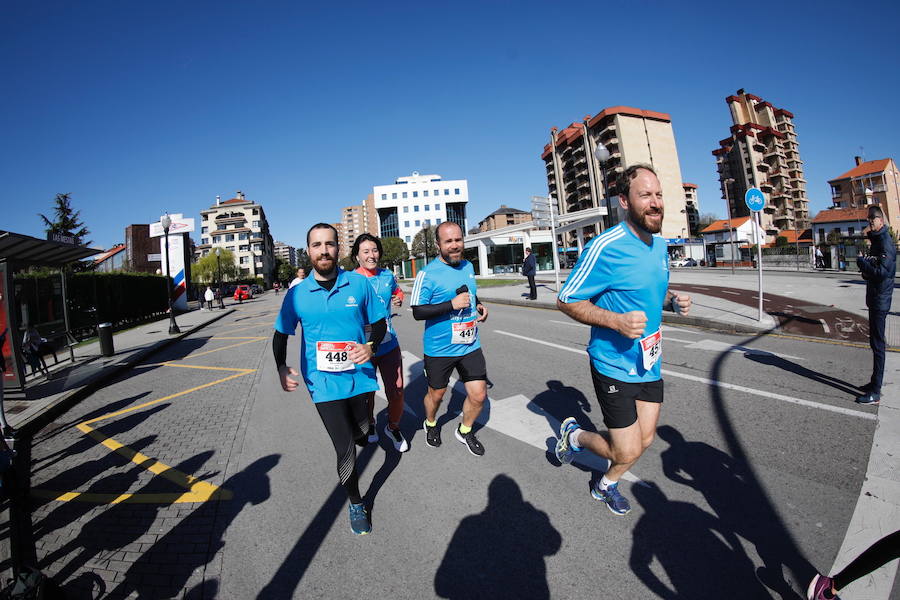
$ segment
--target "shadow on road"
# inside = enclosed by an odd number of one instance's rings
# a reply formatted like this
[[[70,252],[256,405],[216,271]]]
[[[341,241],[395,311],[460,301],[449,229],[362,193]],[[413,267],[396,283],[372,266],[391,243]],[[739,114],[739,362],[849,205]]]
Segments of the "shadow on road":
[[[561,547],[562,537],[553,526],[547,514],[524,500],[518,484],[507,475],[497,475],[488,487],[488,504],[483,512],[464,518],[454,533],[435,576],[435,593],[442,598],[457,599],[494,598],[518,598],[541,599],[550,597],[546,574],[545,557],[555,555]]]
[[[848,382],[820,372],[809,369],[794,362],[774,354],[752,353],[746,353],[745,358],[758,363],[779,368],[786,371],[791,372],[815,382],[825,384],[851,396],[858,396],[865,392],[856,386]]]

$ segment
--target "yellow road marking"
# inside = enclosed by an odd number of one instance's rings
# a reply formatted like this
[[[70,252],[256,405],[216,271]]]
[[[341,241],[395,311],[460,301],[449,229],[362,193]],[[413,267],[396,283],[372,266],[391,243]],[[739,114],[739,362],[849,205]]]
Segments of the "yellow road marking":
[[[76,425],[78,429],[104,446],[135,464],[165,478],[188,491],[171,493],[124,493],[60,492],[38,489],[31,489],[32,496],[58,501],[78,501],[105,504],[130,503],[169,503],[204,502],[212,500],[227,500],[233,497],[232,492],[182,472],[130,448],[90,426],[94,423],[132,412],[240,377],[256,371],[255,369],[226,368],[222,367],[207,367],[160,362],[160,366],[166,366],[207,370],[233,371],[235,374],[151,401],[85,421]]]
[[[181,360],[192,359],[201,356],[216,352],[218,352],[247,344],[259,341],[267,338],[255,338],[252,339],[228,345],[215,349],[197,353],[193,353]]]

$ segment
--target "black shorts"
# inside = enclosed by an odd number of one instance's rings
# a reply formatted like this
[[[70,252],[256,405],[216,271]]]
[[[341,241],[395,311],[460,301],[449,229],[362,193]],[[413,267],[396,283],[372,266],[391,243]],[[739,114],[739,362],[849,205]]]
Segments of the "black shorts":
[[[453,370],[457,370],[460,380],[464,382],[483,380],[487,381],[486,364],[481,348],[462,356],[446,357],[436,357],[425,355],[424,359],[426,379],[430,388],[437,390],[446,388]]]
[[[664,396],[662,379],[656,381],[636,383],[623,382],[606,376],[598,372],[590,359],[590,368],[596,395],[603,415],[604,423],[607,428],[624,428],[634,424],[637,420],[636,400],[659,403],[663,402]]]

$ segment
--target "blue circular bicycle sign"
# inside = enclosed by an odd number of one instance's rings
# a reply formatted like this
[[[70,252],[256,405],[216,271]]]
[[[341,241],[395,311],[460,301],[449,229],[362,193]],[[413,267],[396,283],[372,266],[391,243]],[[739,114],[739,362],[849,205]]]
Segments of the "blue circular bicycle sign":
[[[752,211],[760,211],[764,208],[766,201],[764,195],[759,188],[751,187],[745,192],[745,205]]]

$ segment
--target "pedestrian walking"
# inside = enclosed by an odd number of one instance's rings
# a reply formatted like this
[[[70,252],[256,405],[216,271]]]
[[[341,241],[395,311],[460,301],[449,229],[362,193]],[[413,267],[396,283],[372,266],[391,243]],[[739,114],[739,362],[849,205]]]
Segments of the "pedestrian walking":
[[[396,332],[393,327],[391,316],[394,308],[402,306],[404,295],[391,272],[378,266],[382,252],[382,245],[379,238],[368,233],[363,233],[355,239],[350,255],[356,260],[358,267],[355,272],[365,276],[373,288],[385,311],[387,331],[379,346],[378,352],[372,357],[372,363],[381,374],[388,403],[388,422],[385,426],[385,433],[399,452],[405,452],[410,448],[400,429],[400,421],[404,411],[402,354]],[[375,392],[371,392],[368,396],[369,431],[368,443],[377,443],[379,439],[374,413]]]
[[[817,573],[808,586],[807,595],[807,600],[840,600],[837,593],[852,582],[894,560],[900,558],[900,529],[875,543],[862,553],[841,571],[831,578]]]
[[[306,278],[306,271],[302,268],[297,268],[296,275],[289,285],[289,289],[294,287]]]
[[[207,286],[204,294],[204,298],[206,302],[208,310],[213,310],[213,302],[215,296],[210,286]]]
[[[31,324],[27,326],[23,339],[22,346],[22,350],[25,357],[32,370],[32,374],[39,372],[48,377],[49,372],[41,351],[41,345],[46,342],[34,325]]]
[[[815,269],[824,269],[824,257],[821,248],[817,245],[815,248]]]
[[[294,334],[297,326],[301,325],[301,335],[299,363],[304,382],[336,452],[338,477],[350,500],[349,514],[351,529],[358,536],[372,531],[368,511],[360,494],[356,461],[356,445],[366,446],[369,421],[367,399],[378,387],[371,357],[376,354],[387,330],[383,306],[369,282],[359,274],[345,271],[337,266],[339,251],[337,231],[330,224],[318,223],[307,232],[308,251],[314,270],[313,277],[305,279],[286,292],[275,326],[273,349],[280,382],[284,391],[293,392],[300,384],[294,377],[299,373],[286,364],[287,336]],[[366,325],[370,327],[370,340],[366,341]]]
[[[626,212],[626,220],[590,241],[559,293],[557,304],[560,310],[578,322],[592,326],[588,349],[590,368],[595,390],[608,433],[603,435],[581,429],[574,417],[566,418],[561,425],[555,454],[562,463],[571,463],[574,453],[586,449],[609,460],[609,469],[591,488],[593,498],[603,501],[614,515],[624,515],[631,511],[630,503],[618,490],[618,481],[653,442],[664,393],[661,375],[662,337],[660,333],[663,307],[686,314],[691,306],[691,297],[668,291],[669,269],[665,238],[658,235],[664,218],[662,188],[654,170],[650,165],[636,164],[627,168],[619,180],[620,204]]]
[[[487,372],[478,334],[478,323],[485,321],[488,315],[487,308],[477,299],[477,285],[472,264],[463,258],[464,243],[462,228],[450,220],[437,226],[435,233],[439,256],[419,272],[415,280],[411,301],[414,319],[426,321],[423,338],[425,372],[428,388],[424,399],[426,443],[435,448],[442,444],[436,414],[445,394],[453,369],[457,371],[466,391],[461,420],[454,435],[474,456],[482,456],[486,451],[472,429],[487,397]]]
[[[536,272],[536,257],[534,256],[530,247],[525,247],[525,258],[522,269],[522,274],[527,277],[530,290],[528,300],[537,300],[537,293],[535,280]]]
[[[855,399],[857,403],[871,405],[879,404],[883,379],[886,347],[885,328],[887,315],[890,310],[895,281],[896,263],[896,247],[884,220],[884,213],[878,205],[869,205],[868,210],[868,225],[862,231],[869,238],[870,246],[867,256],[857,256],[857,264],[862,275],[866,282],[866,304],[868,308],[870,346],[873,352],[873,367],[870,381],[861,388],[865,393]]]

